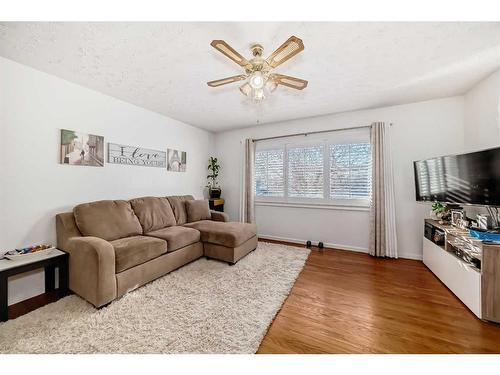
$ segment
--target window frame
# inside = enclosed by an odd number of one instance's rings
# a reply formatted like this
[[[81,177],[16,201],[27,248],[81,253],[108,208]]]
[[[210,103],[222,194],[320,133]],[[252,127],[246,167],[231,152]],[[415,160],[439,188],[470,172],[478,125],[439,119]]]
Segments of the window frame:
[[[365,140],[343,140],[342,137],[338,140],[331,136],[309,139],[303,139],[294,142],[289,138],[276,142],[259,146],[255,152],[277,150],[283,150],[283,196],[279,197],[267,196],[257,196],[256,189],[254,185],[254,198],[256,204],[280,206],[320,208],[334,208],[362,210],[366,210],[370,207],[371,201],[371,191],[369,199],[330,199],[330,149],[331,145],[342,144],[370,143],[369,132]],[[288,150],[292,148],[314,146],[321,145],[323,150],[323,198],[289,197],[288,168],[289,159]]]

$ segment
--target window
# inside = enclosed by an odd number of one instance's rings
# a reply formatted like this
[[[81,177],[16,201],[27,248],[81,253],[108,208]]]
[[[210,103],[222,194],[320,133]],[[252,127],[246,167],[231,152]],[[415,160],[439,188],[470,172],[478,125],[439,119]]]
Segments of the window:
[[[255,180],[256,196],[263,197],[284,197],[284,185],[283,156],[284,152],[281,148],[277,150],[268,150],[256,152],[255,161]]]
[[[323,172],[323,157],[324,149],[323,144],[303,147],[290,147],[288,150],[288,163],[287,167],[288,183],[288,196],[298,198],[323,198],[324,183]]]
[[[262,142],[257,144],[255,163],[255,193],[257,201],[268,201],[286,203],[367,206],[371,197],[371,149],[369,139],[369,130],[337,132],[307,137],[307,142],[302,138],[297,137],[274,140],[270,143]]]
[[[360,199],[369,200],[371,191],[371,151],[369,143],[359,143],[357,144],[335,144],[330,146],[330,199]]]

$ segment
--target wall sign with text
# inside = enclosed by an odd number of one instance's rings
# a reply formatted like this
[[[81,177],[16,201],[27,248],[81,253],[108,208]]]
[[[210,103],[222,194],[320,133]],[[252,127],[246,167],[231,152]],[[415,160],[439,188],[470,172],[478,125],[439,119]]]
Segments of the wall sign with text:
[[[166,168],[166,154],[164,151],[152,150],[143,148],[110,143],[108,143],[108,163],[119,164],[143,166],[157,167]]]

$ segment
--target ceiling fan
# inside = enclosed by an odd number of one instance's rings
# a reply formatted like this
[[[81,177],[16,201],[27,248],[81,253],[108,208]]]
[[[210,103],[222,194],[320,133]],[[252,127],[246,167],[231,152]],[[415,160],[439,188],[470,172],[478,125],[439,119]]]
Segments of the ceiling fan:
[[[250,48],[254,57],[249,60],[246,59],[223,40],[212,40],[211,45],[216,49],[245,69],[245,74],[238,75],[208,82],[206,83],[212,87],[216,87],[239,81],[248,80],[239,89],[244,95],[249,97],[258,102],[262,101],[266,96],[274,91],[278,85],[286,86],[294,89],[301,90],[307,87],[308,81],[293,77],[276,73],[272,73],[272,70],[304,50],[304,45],[301,39],[292,36],[277,49],[266,59],[262,58],[263,48],[260,44],[254,44]]]

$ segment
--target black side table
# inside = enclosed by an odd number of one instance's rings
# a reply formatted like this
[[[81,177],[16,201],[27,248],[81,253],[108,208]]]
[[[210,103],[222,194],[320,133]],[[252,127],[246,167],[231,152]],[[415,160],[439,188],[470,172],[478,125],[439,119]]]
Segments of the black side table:
[[[0,321],[8,321],[8,278],[15,275],[37,269],[41,268],[45,268],[45,292],[55,291],[55,268],[59,269],[59,286],[57,290],[60,298],[68,294],[68,264],[69,254],[61,251],[57,249],[53,249],[50,253],[32,259],[10,260],[6,259],[0,260]]]
[[[222,212],[224,211],[224,204],[225,202],[223,198],[210,198],[209,201],[209,206],[211,210]]]

